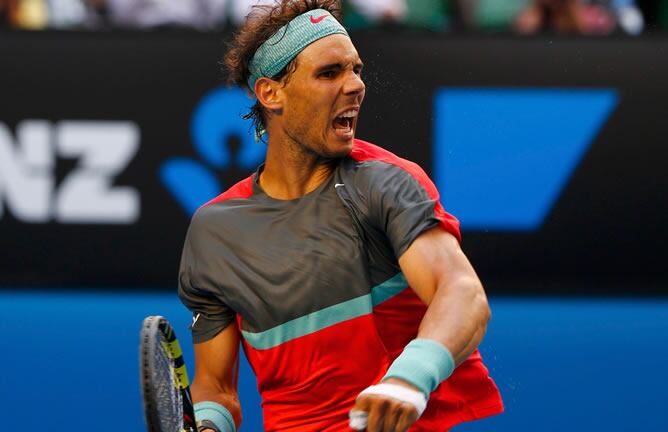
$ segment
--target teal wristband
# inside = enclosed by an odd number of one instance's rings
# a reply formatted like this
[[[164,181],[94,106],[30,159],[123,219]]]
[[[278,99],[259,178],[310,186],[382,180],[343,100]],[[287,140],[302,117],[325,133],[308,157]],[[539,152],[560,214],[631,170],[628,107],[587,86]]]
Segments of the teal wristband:
[[[231,413],[223,406],[215,402],[206,401],[197,403],[194,405],[195,417],[196,421],[207,420],[211,421],[219,430],[221,432],[236,432],[235,424]]]
[[[455,368],[455,362],[453,357],[449,350],[439,343],[429,339],[415,339],[410,342],[392,364],[383,379],[383,381],[389,378],[398,378],[407,382],[419,388],[425,395],[428,399],[432,391],[452,374]]]

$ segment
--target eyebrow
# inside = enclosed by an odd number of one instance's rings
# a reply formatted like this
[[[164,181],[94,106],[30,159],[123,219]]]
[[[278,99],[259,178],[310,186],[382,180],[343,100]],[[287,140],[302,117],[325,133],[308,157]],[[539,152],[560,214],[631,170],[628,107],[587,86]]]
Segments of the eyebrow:
[[[343,63],[334,62],[336,63],[332,63],[315,68],[317,72],[320,72],[325,70],[338,69],[342,69],[345,67]],[[361,70],[364,66],[363,62],[361,60],[353,62],[353,67],[359,67]]]

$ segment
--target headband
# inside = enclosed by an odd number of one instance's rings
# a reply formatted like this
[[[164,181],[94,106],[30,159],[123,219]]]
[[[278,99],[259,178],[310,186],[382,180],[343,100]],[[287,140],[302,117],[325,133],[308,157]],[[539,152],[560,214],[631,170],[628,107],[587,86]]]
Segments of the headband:
[[[250,75],[248,81],[249,87],[254,94],[255,82],[261,77],[273,77],[283,70],[302,50],[312,43],[329,35],[338,34],[348,35],[344,27],[327,11],[323,9],[314,9],[298,16],[282,27],[258,48],[249,66]]]

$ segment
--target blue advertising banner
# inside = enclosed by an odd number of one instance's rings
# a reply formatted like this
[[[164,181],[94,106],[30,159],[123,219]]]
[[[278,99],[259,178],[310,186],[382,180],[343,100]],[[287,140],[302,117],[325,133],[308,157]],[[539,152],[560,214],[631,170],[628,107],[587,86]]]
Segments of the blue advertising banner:
[[[352,36],[365,62],[366,95],[357,135],[420,164],[435,180],[446,208],[461,220],[464,233],[464,249],[492,293],[563,294],[563,286],[581,286],[568,294],[666,294],[668,276],[663,245],[668,241],[668,177],[665,173],[668,102],[668,60],[665,39],[527,39],[507,37],[457,37],[417,33],[357,33]],[[8,60],[0,70],[0,286],[134,287],[173,288],[183,240],[191,214],[204,203],[252,172],[263,159],[266,145],[256,142],[249,123],[240,118],[253,102],[241,89],[225,87],[220,65],[226,36],[180,32],[136,33],[8,33],[0,39],[0,57]],[[562,280],[587,283],[559,285]]]

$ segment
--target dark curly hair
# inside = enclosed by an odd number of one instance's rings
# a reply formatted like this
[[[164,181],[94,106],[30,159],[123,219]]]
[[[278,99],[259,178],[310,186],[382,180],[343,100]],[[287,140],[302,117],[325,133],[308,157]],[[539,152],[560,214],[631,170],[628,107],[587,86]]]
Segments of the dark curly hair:
[[[227,78],[228,84],[244,87],[252,92],[247,83],[250,75],[249,66],[258,48],[282,27],[298,16],[311,10],[324,9],[331,13],[337,20],[341,21],[341,0],[278,0],[272,5],[257,5],[252,8],[245,24],[236,33],[223,60],[224,66],[228,73]],[[258,140],[266,128],[266,110],[257,100],[250,110],[243,118],[251,120]],[[280,72],[271,78],[275,80],[288,79],[297,66],[296,58]]]

